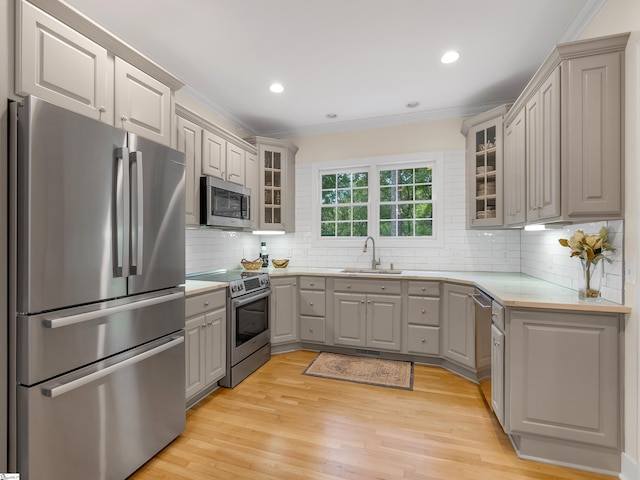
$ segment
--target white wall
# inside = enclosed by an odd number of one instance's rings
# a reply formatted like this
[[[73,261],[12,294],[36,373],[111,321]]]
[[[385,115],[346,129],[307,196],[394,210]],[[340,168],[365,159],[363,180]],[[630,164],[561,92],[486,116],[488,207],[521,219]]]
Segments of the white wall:
[[[624,407],[625,443],[623,463],[623,478],[630,480],[640,479],[638,465],[640,441],[639,412],[638,402],[640,398],[638,376],[640,372],[638,353],[640,342],[638,327],[638,300],[640,296],[637,271],[640,258],[638,254],[640,248],[638,218],[640,210],[637,188],[639,183],[640,161],[639,147],[640,143],[640,31],[640,2],[636,0],[608,0],[604,7],[583,32],[580,38],[588,38],[631,31],[632,33],[626,49],[625,104],[625,173],[627,179],[625,193],[625,223],[624,258],[633,271],[631,278],[625,284],[625,304],[634,310],[625,323]]]

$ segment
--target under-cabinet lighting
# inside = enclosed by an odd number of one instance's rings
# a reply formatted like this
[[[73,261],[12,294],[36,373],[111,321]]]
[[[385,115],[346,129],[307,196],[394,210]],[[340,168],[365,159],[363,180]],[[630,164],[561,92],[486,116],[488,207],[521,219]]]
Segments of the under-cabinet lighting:
[[[279,230],[258,230],[251,232],[255,235],[280,235],[285,234],[285,231]]]
[[[541,231],[546,230],[546,225],[542,224],[533,224],[531,225],[525,225],[524,229],[526,230],[524,231]]]

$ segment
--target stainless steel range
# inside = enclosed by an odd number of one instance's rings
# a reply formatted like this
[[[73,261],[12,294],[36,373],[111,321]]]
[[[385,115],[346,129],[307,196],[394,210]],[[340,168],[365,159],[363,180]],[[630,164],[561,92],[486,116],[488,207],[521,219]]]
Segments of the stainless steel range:
[[[267,273],[242,270],[229,270],[189,276],[190,280],[220,281],[230,283],[227,292],[227,375],[219,381],[219,385],[233,388],[262,365],[268,361],[271,355],[270,332],[270,297],[271,293],[269,277]]]

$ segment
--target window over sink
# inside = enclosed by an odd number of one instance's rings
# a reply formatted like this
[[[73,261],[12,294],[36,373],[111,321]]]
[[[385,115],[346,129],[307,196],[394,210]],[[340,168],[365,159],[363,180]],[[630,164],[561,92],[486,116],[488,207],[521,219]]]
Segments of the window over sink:
[[[443,204],[438,201],[438,193],[442,194],[441,186],[443,179],[442,152],[379,157],[349,162],[337,162],[315,163],[313,170],[313,216],[312,229],[315,240],[326,245],[342,244],[346,246],[360,244],[362,238],[371,236],[390,245],[424,245],[424,241],[435,242],[442,233],[441,229]]]

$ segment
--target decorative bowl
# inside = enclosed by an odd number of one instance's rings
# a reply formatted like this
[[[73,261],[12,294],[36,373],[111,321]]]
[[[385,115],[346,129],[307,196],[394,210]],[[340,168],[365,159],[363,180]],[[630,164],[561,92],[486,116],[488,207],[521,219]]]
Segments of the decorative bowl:
[[[274,259],[273,258],[272,263],[275,268],[285,268],[288,266],[289,260],[287,259],[280,260]]]
[[[247,260],[243,258],[241,261],[242,266],[247,270],[257,270],[261,268],[263,263],[261,258],[251,261]]]

